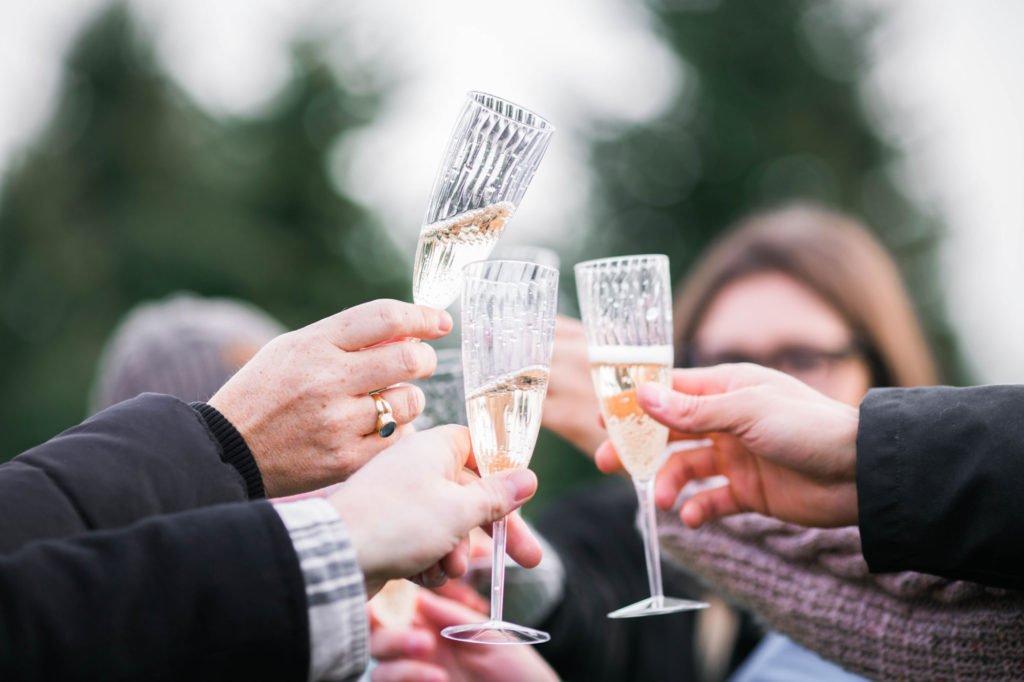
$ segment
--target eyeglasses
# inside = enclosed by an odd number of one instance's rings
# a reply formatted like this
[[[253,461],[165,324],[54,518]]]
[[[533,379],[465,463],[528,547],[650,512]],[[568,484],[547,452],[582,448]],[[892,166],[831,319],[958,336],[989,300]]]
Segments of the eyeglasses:
[[[828,377],[831,370],[844,361],[864,356],[863,345],[855,341],[842,348],[830,350],[800,345],[784,346],[769,354],[757,355],[728,350],[711,353],[704,353],[698,348],[691,346],[685,355],[686,366],[701,367],[729,363],[752,363],[778,370],[795,377],[812,386],[817,386]]]

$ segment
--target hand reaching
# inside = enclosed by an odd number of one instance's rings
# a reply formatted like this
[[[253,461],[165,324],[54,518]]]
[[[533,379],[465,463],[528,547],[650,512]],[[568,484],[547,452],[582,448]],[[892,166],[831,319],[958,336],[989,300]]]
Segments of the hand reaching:
[[[680,518],[691,527],[735,513],[756,512],[804,525],[821,526],[852,525],[858,521],[855,479],[856,441],[859,418],[858,409],[828,398],[793,378],[779,372],[754,365],[742,364],[673,371],[673,390],[654,384],[643,385],[639,392],[640,405],[651,416],[670,427],[673,439],[711,438],[711,444],[673,453],[657,475],[656,502],[668,510],[687,481],[721,475],[730,480],[728,485],[698,492],[683,505]],[[608,473],[620,467],[613,445],[605,441],[595,455],[599,467]]]
[[[396,442],[399,437],[381,438],[376,431],[376,406],[369,392],[392,386],[381,393],[392,407],[398,425],[410,423],[423,409],[424,397],[419,387],[393,385],[431,375],[437,359],[429,345],[400,339],[413,338],[432,339],[445,335],[453,325],[447,312],[396,301],[380,300],[360,305],[270,341],[208,401],[240,432],[258,465],[269,498],[305,492],[344,480],[380,451]]]

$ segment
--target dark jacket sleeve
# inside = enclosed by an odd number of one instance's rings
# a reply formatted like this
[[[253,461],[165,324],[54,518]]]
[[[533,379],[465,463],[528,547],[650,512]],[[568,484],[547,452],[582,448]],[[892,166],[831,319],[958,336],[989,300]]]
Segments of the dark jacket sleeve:
[[[149,519],[119,530],[95,532],[78,538],[30,543],[16,552],[0,556],[0,679],[10,681],[35,680],[281,680],[306,680],[309,661],[309,633],[303,577],[288,532],[268,502],[227,505]]]
[[[247,487],[237,468],[222,460],[222,449],[198,411],[170,396],[147,394],[108,409],[0,466],[0,552],[12,551],[30,540],[65,537],[92,530],[117,528],[154,514],[171,513],[219,503],[247,500]]]
[[[990,386],[971,388],[936,387],[908,389],[880,389],[871,391],[861,405],[857,449],[857,476],[859,519],[864,555],[873,573],[910,570],[997,586],[1024,589],[1024,386]]]
[[[595,485],[590,485],[553,503],[538,518],[536,527],[557,551],[565,569],[565,591],[562,601],[538,627],[550,633],[551,641],[536,647],[562,679],[596,681],[642,680],[653,682],[696,678],[694,639],[695,617],[693,611],[650,618],[609,620],[606,613],[650,596],[642,542],[636,526],[637,503],[633,487],[625,480],[612,478]],[[670,565],[662,563],[665,595],[694,598],[698,593],[696,582]]]

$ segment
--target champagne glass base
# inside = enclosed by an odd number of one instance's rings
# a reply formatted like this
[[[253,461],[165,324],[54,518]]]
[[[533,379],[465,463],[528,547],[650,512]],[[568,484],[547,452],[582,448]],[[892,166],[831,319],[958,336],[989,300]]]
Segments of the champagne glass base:
[[[634,618],[668,614],[685,611],[704,609],[709,607],[709,603],[667,597],[648,598],[606,614],[608,618],[615,619]]]
[[[478,644],[539,644],[549,641],[551,637],[548,633],[502,621],[489,621],[482,623],[475,623],[444,628],[441,632],[444,637],[453,640]]]

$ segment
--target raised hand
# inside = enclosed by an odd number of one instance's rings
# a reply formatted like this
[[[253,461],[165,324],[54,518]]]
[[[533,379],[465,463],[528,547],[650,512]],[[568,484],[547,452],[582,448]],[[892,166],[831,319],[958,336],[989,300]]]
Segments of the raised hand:
[[[377,300],[352,308],[271,341],[212,397],[209,402],[227,418],[245,439],[259,467],[268,496],[273,497],[304,492],[344,480],[385,447],[393,444],[399,437],[381,438],[376,431],[377,411],[369,392],[432,374],[437,358],[429,345],[401,339],[431,339],[443,336],[452,328],[452,319],[446,312],[391,300]],[[398,425],[410,423],[423,409],[424,399],[421,389],[407,385],[387,389],[380,394],[391,404]]]
[[[464,574],[468,565],[466,537],[471,529],[500,519],[529,500],[536,491],[537,477],[529,469],[513,470],[481,479],[465,467],[474,467],[468,429],[457,426],[443,426],[410,435],[376,457],[352,477],[329,498],[347,526],[371,595],[388,579],[421,576],[420,582],[433,586]],[[540,563],[541,549],[523,522],[516,517],[508,526],[508,554],[519,563],[530,568]]]
[[[859,417],[856,408],[828,398],[790,376],[748,363],[695,369],[674,370],[672,390],[650,383],[639,390],[639,402],[646,412],[672,429],[672,439],[710,438],[711,444],[673,453],[657,475],[656,502],[663,508],[670,508],[683,486],[691,480],[723,475],[730,481],[726,486],[700,491],[684,503],[679,515],[686,524],[694,528],[705,522],[740,512],[756,512],[804,525],[821,526],[852,525],[858,521],[855,480],[856,440]],[[606,441],[596,453],[597,465],[607,473],[620,467],[613,446]]]

